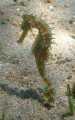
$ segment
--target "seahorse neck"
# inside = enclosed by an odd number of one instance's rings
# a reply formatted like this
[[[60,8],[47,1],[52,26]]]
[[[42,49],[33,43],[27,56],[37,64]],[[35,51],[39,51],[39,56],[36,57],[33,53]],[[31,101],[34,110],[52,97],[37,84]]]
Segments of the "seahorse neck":
[[[34,20],[31,24],[32,28],[35,28],[42,32],[43,32],[43,28],[44,27],[43,24],[39,21],[41,20]],[[42,27],[42,26],[43,26],[43,27]]]

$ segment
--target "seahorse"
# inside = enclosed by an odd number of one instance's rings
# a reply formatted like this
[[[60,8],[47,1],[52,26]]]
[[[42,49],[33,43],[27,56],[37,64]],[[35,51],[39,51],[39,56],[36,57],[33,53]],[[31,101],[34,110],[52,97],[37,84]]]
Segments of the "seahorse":
[[[52,102],[54,102],[54,94],[55,96],[54,88],[53,88],[49,78],[47,77],[45,67],[45,63],[48,59],[49,55],[49,49],[51,48],[52,40],[52,35],[50,27],[48,26],[46,22],[39,17],[35,16],[32,14],[27,14],[26,12],[26,14],[22,16],[23,21],[21,25],[21,26],[23,30],[23,32],[20,38],[17,42],[18,43],[22,43],[28,32],[30,30],[33,28],[39,29],[38,30],[39,32],[35,40],[35,41],[32,46],[32,54],[34,55],[38,70],[40,74],[40,75],[46,84],[47,88],[46,86],[47,89],[43,91],[43,99],[45,103],[49,103],[50,104]]]

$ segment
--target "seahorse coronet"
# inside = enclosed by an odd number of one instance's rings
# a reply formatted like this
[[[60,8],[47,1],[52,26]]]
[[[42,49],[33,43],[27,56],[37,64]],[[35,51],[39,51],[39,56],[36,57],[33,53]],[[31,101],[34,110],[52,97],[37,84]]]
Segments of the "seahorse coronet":
[[[23,32],[20,38],[17,42],[18,43],[22,43],[27,34],[29,30],[33,28],[37,28],[39,31],[39,32],[36,38],[35,37],[35,41],[32,46],[32,54],[34,55],[38,70],[40,74],[41,78],[43,78],[44,82],[45,82],[47,87],[48,87],[48,90],[44,91],[43,92],[43,97],[44,101],[48,103],[53,102],[54,102],[55,91],[53,87],[52,86],[51,80],[46,76],[45,65],[45,63],[48,59],[49,55],[49,51],[51,48],[52,40],[52,36],[51,29],[44,20],[43,20],[35,15],[26,13],[25,15],[22,15],[23,22],[22,22],[21,26],[23,30]]]

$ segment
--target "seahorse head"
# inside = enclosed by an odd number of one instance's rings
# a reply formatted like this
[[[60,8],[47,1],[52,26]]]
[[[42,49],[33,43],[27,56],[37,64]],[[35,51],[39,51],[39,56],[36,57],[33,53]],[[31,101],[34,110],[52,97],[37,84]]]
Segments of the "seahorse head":
[[[22,22],[21,27],[24,31],[25,29],[30,30],[33,26],[34,22],[33,22],[35,19],[35,15],[34,17],[31,13],[31,15],[26,14],[22,16]]]

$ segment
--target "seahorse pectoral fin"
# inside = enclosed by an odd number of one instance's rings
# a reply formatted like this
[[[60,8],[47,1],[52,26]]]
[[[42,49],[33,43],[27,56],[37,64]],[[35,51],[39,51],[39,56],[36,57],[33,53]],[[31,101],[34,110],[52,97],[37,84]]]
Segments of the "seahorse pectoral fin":
[[[17,42],[18,44],[23,42],[24,39],[27,34],[28,31],[24,30],[20,38]]]

